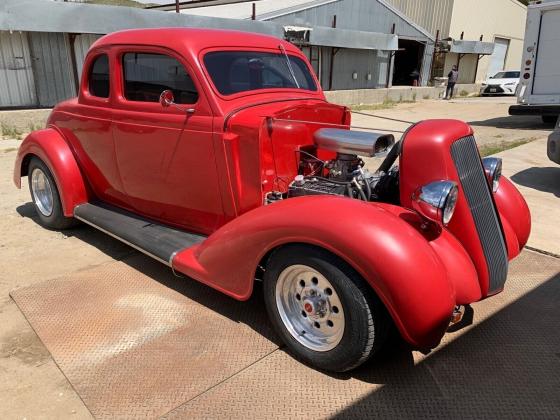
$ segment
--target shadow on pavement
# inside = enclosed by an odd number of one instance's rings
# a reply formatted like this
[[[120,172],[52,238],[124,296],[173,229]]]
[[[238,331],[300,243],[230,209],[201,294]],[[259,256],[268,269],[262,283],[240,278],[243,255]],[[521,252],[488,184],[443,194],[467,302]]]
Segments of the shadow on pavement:
[[[492,127],[506,129],[550,130],[554,128],[554,124],[544,124],[539,116],[507,116],[505,117],[501,117],[478,121],[468,121],[469,124],[473,126]]]
[[[366,396],[339,412],[336,418],[435,418],[531,418],[548,419],[557,418],[560,411],[560,322],[557,311],[560,304],[560,273],[456,339],[414,367],[404,352],[393,354],[389,359],[366,365],[353,372],[354,378],[371,383],[384,384],[382,388]]]
[[[517,184],[540,191],[554,194],[556,197],[560,197],[560,167],[530,167],[532,168],[525,169],[511,176],[511,179]]]
[[[82,223],[80,223],[74,227],[61,232],[66,236],[71,237],[75,237],[95,247],[107,255],[116,260],[120,260],[126,257],[138,253],[134,249],[107,235]],[[17,213],[21,216],[32,220],[43,228],[40,224],[34,206],[32,202],[28,202],[16,208]]]
[[[255,282],[255,290],[248,302],[241,302],[227,296],[197,281],[178,274],[174,275],[173,271],[168,267],[139,252],[124,244],[116,239],[85,224],[81,223],[75,227],[64,231],[64,235],[76,238],[95,247],[115,260],[119,260],[165,286],[178,292],[217,313],[234,321],[246,324],[255,331],[279,346],[281,341],[276,337],[268,318],[262,297],[262,290],[260,282]],[[21,216],[32,219],[35,223],[39,224],[33,203],[29,202],[19,206],[16,210]]]

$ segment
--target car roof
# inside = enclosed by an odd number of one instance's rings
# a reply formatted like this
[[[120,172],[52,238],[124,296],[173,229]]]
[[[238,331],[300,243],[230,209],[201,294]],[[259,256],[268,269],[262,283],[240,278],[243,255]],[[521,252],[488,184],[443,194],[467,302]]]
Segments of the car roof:
[[[201,49],[212,47],[233,47],[256,48],[278,48],[279,44],[284,45],[285,49],[295,52],[300,52],[293,44],[270,35],[230,30],[189,28],[148,28],[118,31],[104,36],[93,44],[92,48],[123,44],[158,46],[170,48],[177,51],[188,50],[196,55]]]

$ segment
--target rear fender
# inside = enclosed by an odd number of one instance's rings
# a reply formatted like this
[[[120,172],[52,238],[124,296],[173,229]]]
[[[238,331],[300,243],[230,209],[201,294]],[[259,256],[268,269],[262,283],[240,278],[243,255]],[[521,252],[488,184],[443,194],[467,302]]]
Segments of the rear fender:
[[[325,196],[313,196],[290,199],[258,208],[242,215],[218,230],[202,243],[179,253],[172,259],[172,265],[176,270],[186,274],[240,300],[248,299],[252,291],[256,268],[264,256],[276,247],[290,243],[306,243],[323,248],[339,256],[358,272],[371,286],[384,303],[404,338],[412,344],[423,348],[436,346],[448,325],[451,313],[456,302],[454,287],[449,278],[446,265],[437,254],[446,250],[432,248],[417,229],[381,205],[341,197]],[[458,264],[456,271],[474,273],[471,261],[467,261],[470,265],[465,269]]]
[[[15,162],[13,179],[16,186],[21,189],[21,176],[27,176],[27,166],[31,157],[35,156],[42,160],[50,170],[55,179],[62,204],[64,215],[68,217],[73,216],[74,207],[89,200],[88,190],[75,158],[69,146],[57,130],[51,128],[31,132],[21,144]]]

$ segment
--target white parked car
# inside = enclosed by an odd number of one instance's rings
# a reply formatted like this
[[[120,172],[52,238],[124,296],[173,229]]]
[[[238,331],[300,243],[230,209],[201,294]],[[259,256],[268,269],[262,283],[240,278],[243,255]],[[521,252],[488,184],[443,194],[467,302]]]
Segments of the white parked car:
[[[492,95],[515,95],[517,87],[519,83],[520,71],[500,71],[493,76],[487,79],[482,85],[480,92],[481,96]]]

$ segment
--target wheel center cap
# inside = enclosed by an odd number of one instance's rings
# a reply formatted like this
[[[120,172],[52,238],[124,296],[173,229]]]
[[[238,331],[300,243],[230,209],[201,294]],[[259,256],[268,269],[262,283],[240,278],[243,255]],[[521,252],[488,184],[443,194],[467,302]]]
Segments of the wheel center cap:
[[[303,304],[303,308],[306,313],[311,317],[315,319],[322,318],[326,313],[326,303],[323,299],[315,298],[307,298]]]

